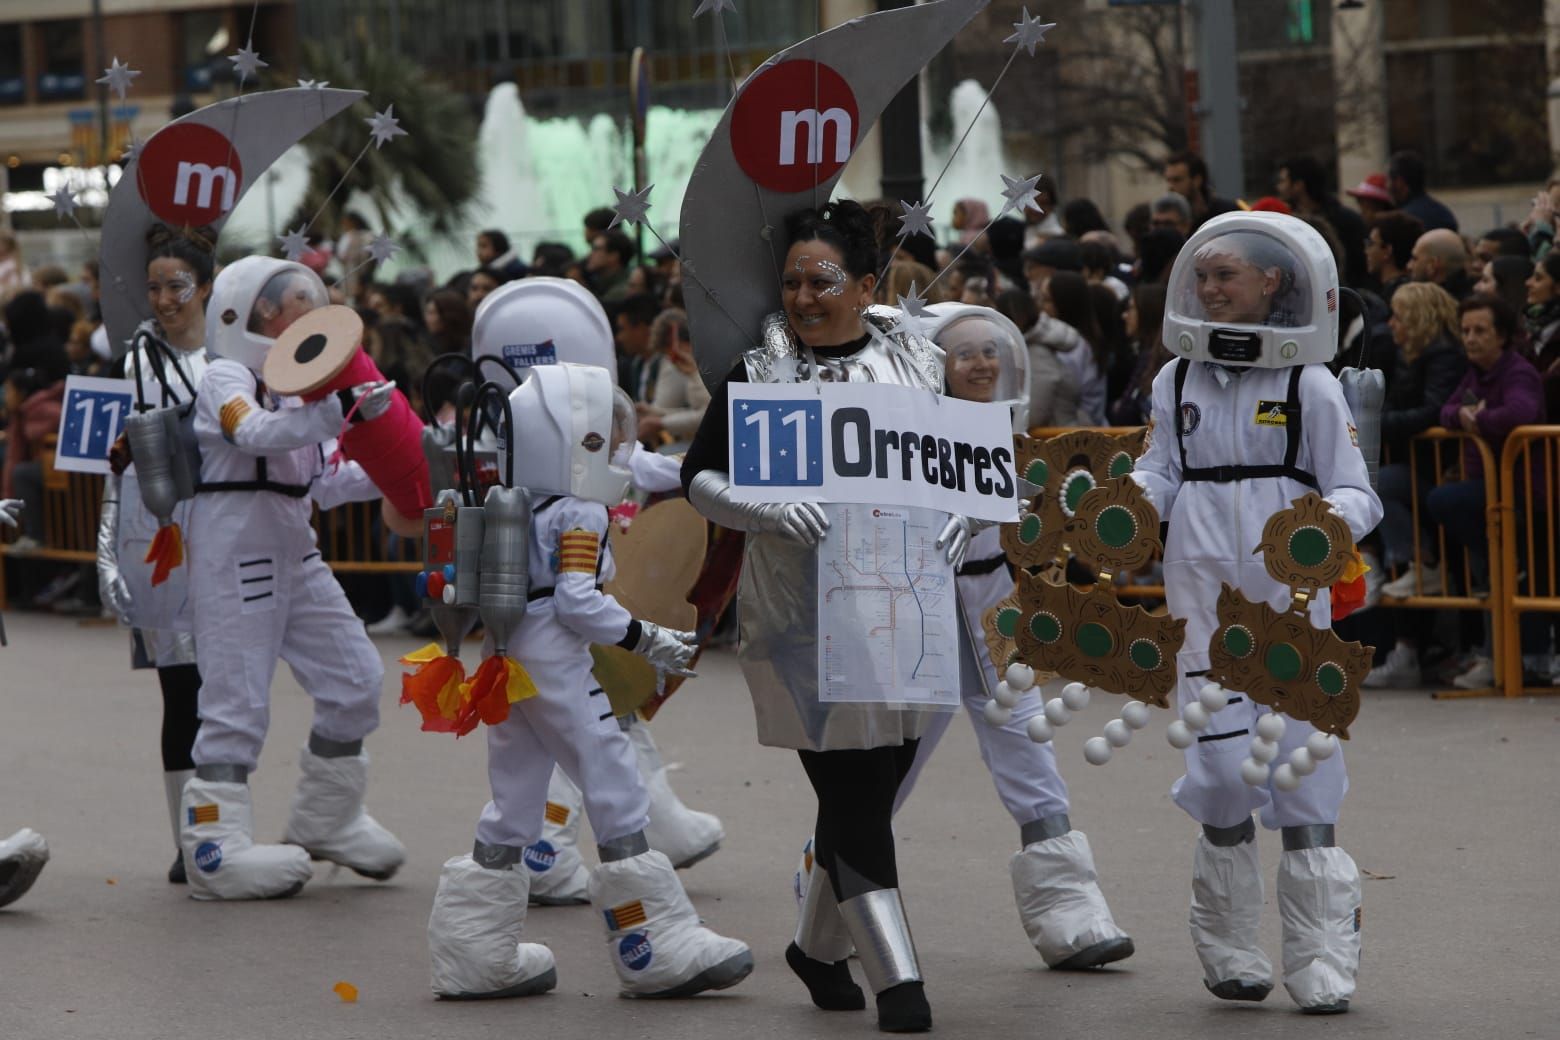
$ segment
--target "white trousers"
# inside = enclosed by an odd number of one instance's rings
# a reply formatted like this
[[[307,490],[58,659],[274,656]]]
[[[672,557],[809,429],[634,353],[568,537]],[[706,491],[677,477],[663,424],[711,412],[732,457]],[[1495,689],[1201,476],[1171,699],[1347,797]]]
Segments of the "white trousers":
[[[193,750],[195,764],[238,764],[254,770],[268,729],[271,684],[278,659],[286,661],[299,684],[315,700],[313,731],[333,741],[358,741],[377,728],[384,671],[381,659],[337,581],[309,540],[286,550],[236,549],[229,553],[208,550],[192,561],[196,647],[202,682],[198,700],[201,723]]]

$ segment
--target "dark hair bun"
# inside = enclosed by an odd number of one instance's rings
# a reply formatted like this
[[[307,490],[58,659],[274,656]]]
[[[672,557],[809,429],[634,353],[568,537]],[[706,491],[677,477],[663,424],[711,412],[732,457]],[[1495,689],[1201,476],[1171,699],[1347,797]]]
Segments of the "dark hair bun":
[[[788,242],[824,241],[839,251],[849,274],[857,278],[877,274],[880,260],[874,224],[868,211],[854,200],[842,199],[825,204],[819,209],[807,208],[788,215],[785,224]]]
[[[162,223],[151,225],[146,234],[147,262],[163,258],[177,259],[188,265],[196,275],[199,284],[209,283],[213,275],[217,234],[208,226],[198,227],[170,227]]]

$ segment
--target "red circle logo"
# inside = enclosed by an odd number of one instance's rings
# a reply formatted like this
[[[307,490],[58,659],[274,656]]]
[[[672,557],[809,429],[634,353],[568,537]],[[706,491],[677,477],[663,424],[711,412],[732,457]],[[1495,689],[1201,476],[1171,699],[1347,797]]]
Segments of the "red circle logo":
[[[733,151],[742,170],[763,189],[797,194],[825,181],[840,171],[853,153],[861,128],[856,100],[848,82],[830,66],[803,59],[782,62],[759,74],[737,100],[730,125]]]
[[[153,136],[144,146],[137,163],[137,183],[143,200],[157,217],[172,226],[198,226],[212,223],[229,214],[243,192],[243,176],[240,156],[227,137],[211,127],[193,123],[184,123],[168,127]]]

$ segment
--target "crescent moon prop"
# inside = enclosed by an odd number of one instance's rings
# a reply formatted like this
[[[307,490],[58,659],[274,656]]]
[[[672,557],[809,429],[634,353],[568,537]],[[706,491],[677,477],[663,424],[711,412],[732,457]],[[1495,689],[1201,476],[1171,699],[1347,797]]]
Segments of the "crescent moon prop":
[[[803,41],[773,56],[747,79],[731,101],[699,159],[686,190],[680,218],[680,246],[688,277],[686,308],[701,375],[709,387],[723,379],[742,352],[754,346],[764,316],[779,308],[779,271],[786,249],[778,234],[786,214],[827,200],[850,157],[891,100],[990,0],[939,0],[860,17]]]
[[[153,316],[141,286],[146,254],[145,235],[155,222],[179,227],[208,225],[219,232],[242,197],[283,153],[319,126],[367,95],[361,90],[290,88],[236,97],[201,108],[164,126],[143,143],[111,194],[101,235],[102,313],[116,359],[124,353],[137,325]]]

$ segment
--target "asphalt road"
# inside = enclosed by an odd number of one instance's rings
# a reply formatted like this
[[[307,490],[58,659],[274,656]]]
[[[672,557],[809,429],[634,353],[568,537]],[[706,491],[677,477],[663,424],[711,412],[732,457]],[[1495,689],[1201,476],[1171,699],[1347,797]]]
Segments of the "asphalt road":
[[[409,863],[389,885],[322,869],[299,897],[274,903],[198,904],[163,879],[172,854],[157,751],[160,706],[153,675],[129,672],[126,637],[113,628],[14,612],[6,618],[12,646],[0,651],[0,837],[25,824],[45,833],[54,856],[31,894],[0,913],[0,1039],[598,1037],[756,1038],[873,1036],[873,1015],[815,1011],[781,959],[795,919],[790,879],[812,816],[811,795],[793,754],[756,746],[749,702],[732,654],[714,653],[652,726],[685,801],[723,817],[728,837],[720,853],[682,875],[691,898],[712,925],[753,945],[758,970],[731,992],[667,1004],[620,1000],[596,911],[588,907],[532,911],[526,935],[555,949],[561,984],[550,996],[521,1001],[440,1004],[429,993],[425,925],[441,862],[470,847],[475,816],[486,798],[483,741],[419,733],[414,709],[398,707],[397,655],[414,647],[412,640],[381,640],[387,668],[382,729],[371,738],[370,809],[408,845]],[[897,826],[902,881],[939,1033],[945,1036],[1134,1037],[1560,1037],[1559,699],[1433,701],[1418,692],[1372,694],[1347,749],[1354,783],[1338,833],[1365,872],[1364,964],[1354,1012],[1325,1020],[1298,1015],[1280,987],[1263,1005],[1229,1005],[1205,994],[1185,926],[1194,825],[1167,799],[1179,767],[1160,717],[1107,767],[1086,766],[1080,747],[1119,707],[1100,697],[1057,737],[1064,770],[1073,787],[1075,823],[1089,834],[1115,915],[1136,940],[1138,954],[1115,968],[1085,975],[1048,972],[1027,944],[1014,909],[1006,865],[1018,836],[994,796],[966,722],[957,722]],[[310,704],[283,667],[274,686],[272,738],[254,781],[258,835],[281,834]],[[1260,839],[1270,887],[1265,946],[1278,959],[1278,923],[1271,890],[1279,844],[1270,833]],[[359,988],[355,1004],[332,992],[338,980]]]

